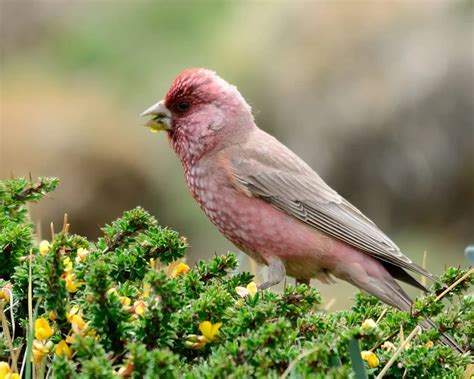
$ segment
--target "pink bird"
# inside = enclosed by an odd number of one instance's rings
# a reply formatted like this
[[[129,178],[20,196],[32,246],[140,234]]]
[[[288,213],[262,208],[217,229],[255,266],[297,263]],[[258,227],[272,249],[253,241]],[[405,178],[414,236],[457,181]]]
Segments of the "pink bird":
[[[437,280],[433,275],[410,260],[372,221],[325,183],[316,172],[294,153],[276,139],[256,126],[251,109],[235,86],[231,85],[210,70],[193,68],[183,72],[176,78],[164,99],[143,112],[141,116],[152,116],[146,125],[155,131],[166,130],[171,145],[182,163],[187,184],[194,198],[209,218],[226,238],[259,263],[269,266],[267,280],[258,288],[265,289],[281,282],[287,274],[308,285],[311,278],[316,278],[325,283],[333,282],[333,276],[348,282],[388,304],[406,312],[410,310],[412,301],[395,279],[424,290],[427,289],[411,276],[406,270]],[[457,348],[453,341],[443,336],[443,342]],[[434,326],[428,319],[424,327]]]

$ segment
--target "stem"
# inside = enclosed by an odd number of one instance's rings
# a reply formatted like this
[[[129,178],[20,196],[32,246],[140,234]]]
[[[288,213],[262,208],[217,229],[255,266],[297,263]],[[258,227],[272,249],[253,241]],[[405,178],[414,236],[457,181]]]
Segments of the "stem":
[[[299,361],[307,356],[311,354],[319,349],[319,345],[318,347],[305,351],[298,355],[290,364],[285,371],[281,376],[280,379],[285,379],[291,372]]]
[[[421,328],[418,324],[415,328],[400,346],[376,378],[377,379],[381,379],[387,372],[399,356],[404,349],[408,344],[417,334],[421,332]]]
[[[474,268],[471,268],[469,271],[451,285],[446,289],[439,295],[435,298],[435,301],[439,301],[440,300],[448,293],[454,288],[468,277],[474,273]]]
[[[15,358],[13,350],[13,345],[11,337],[7,319],[5,316],[4,311],[4,302],[0,300],[0,320],[2,325],[3,331],[5,337],[6,343],[8,347],[11,359],[15,363]],[[14,372],[17,372],[17,368],[14,364],[13,370],[14,368]]]

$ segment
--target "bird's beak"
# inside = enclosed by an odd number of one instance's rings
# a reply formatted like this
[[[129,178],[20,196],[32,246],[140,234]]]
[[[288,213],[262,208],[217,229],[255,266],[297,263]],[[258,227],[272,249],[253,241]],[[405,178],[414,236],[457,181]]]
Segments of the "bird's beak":
[[[156,132],[163,130],[167,130],[167,131],[171,130],[171,113],[168,108],[164,105],[164,101],[163,100],[153,105],[146,110],[140,115],[141,117],[148,116],[152,116],[150,120],[144,124],[145,126],[150,128],[151,131]]]

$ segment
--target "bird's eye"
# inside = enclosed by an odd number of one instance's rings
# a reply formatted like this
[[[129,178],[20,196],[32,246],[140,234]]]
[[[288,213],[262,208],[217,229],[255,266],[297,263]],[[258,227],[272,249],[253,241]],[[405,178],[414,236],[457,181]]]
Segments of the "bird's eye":
[[[182,113],[188,111],[191,106],[191,102],[186,100],[181,100],[183,101],[179,101],[176,105],[176,109],[177,111]]]

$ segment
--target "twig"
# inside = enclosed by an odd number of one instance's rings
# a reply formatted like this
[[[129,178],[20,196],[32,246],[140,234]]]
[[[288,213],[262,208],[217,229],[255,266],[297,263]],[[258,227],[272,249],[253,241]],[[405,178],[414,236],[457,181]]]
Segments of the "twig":
[[[68,234],[69,230],[70,223],[69,225],[68,220],[68,215],[66,212],[64,215],[63,222],[63,226],[62,231],[64,234]]]
[[[399,356],[404,349],[407,344],[419,333],[420,333],[422,329],[418,324],[415,328],[405,340],[399,347],[391,358],[376,378],[376,379],[380,379],[384,377],[384,376]]]
[[[24,201],[27,197],[33,193],[40,193],[42,190],[45,183],[43,181],[39,181],[41,182],[34,184],[31,186],[24,188],[21,192],[13,194],[13,198],[17,201]],[[30,176],[30,181],[32,181],[31,177]]]
[[[336,300],[335,298],[332,298],[325,304],[324,309],[327,313],[334,304],[335,304]]]
[[[379,342],[370,349],[370,351],[374,351],[380,347],[383,343],[391,339],[395,334],[396,336],[397,331],[393,333],[392,333],[384,339],[383,340]],[[377,320],[375,324],[379,324],[382,319],[388,310],[388,308],[384,308]]]
[[[427,261],[427,251],[425,250],[423,254],[422,264],[422,268],[426,270],[427,269],[426,265]],[[427,280],[426,276],[422,275],[421,276],[421,283],[425,288],[427,284]]]
[[[384,344],[387,340],[388,341],[394,337],[399,331],[397,330],[391,333],[391,334],[381,341],[379,342],[370,349],[370,351],[374,351]]]
[[[470,379],[472,374],[473,374],[474,369],[474,365],[472,364],[468,364],[466,367],[465,371],[462,378],[465,379]]]
[[[384,342],[389,340],[394,337],[398,333],[400,333],[401,345],[397,351],[381,372],[377,378],[378,379],[382,378],[387,371],[393,363],[392,360],[395,360],[402,350],[402,348],[414,337],[410,337],[413,333],[403,342],[403,330],[401,325],[401,331],[396,331],[392,333],[382,341],[376,344],[370,351],[373,351],[379,348]],[[471,269],[459,279],[447,288],[439,295],[436,297],[435,301],[439,301],[448,293],[468,277],[474,273],[474,268]],[[382,319],[383,312],[377,321],[377,323]],[[422,329],[418,325],[414,330],[414,331],[418,328]]]
[[[388,308],[384,308],[384,309],[378,318],[376,322],[377,325],[382,319],[388,310]]]
[[[145,225],[139,225],[135,231],[121,231],[115,235],[113,241],[108,241],[107,247],[102,251],[102,254],[104,254],[114,250],[121,244],[124,239],[132,236],[139,233],[140,232],[145,229]]]
[[[32,274],[32,260],[33,256],[31,248],[30,251],[29,269],[28,292],[28,315],[29,323],[27,343],[27,351],[25,355],[26,359],[26,378],[30,379],[31,375],[31,366],[30,359],[32,352],[32,347],[33,341],[30,341],[34,335],[33,312],[33,305]],[[20,375],[22,378],[22,371]],[[22,369],[23,372],[23,366]]]
[[[400,344],[403,345],[405,340],[404,333],[403,324],[401,324],[400,327],[399,334]]]
[[[258,282],[258,277],[257,279],[258,274],[258,270],[256,262],[251,258],[250,257],[248,258],[250,265],[250,271],[251,273],[254,277],[256,282]]]
[[[301,353],[292,361],[284,372],[280,377],[280,379],[285,379],[291,372],[299,361],[307,356],[311,354],[319,349],[319,347],[316,347],[309,350],[305,351]]]
[[[50,223],[51,237],[51,242],[55,241],[54,240],[55,233],[54,230],[54,223],[52,222]]]
[[[17,371],[13,371],[18,373],[18,363],[20,356],[21,353],[23,348],[23,343],[16,348],[16,349],[14,353],[14,358],[12,362],[12,366],[16,368],[14,369]]]
[[[13,292],[9,286],[4,287],[4,288],[8,293],[10,301],[10,305],[5,310],[5,312],[8,311],[10,312],[10,317],[12,329],[12,341],[15,340],[15,326],[14,307],[14,296]]]
[[[474,268],[471,268],[469,271],[456,281],[452,284],[439,295],[435,298],[435,300],[436,302],[440,300],[448,293],[459,284],[465,280],[468,277],[474,273]]]
[[[15,335],[16,327],[14,308],[14,296],[13,292],[11,288],[7,288],[8,293],[9,291],[10,303],[9,309],[12,330],[11,339],[13,342],[15,339]],[[18,348],[14,355],[12,362],[12,367],[14,367],[14,372],[18,372],[18,361],[19,355],[21,351],[21,347],[19,348]]]
[[[7,344],[12,361],[14,361],[14,358],[13,345],[11,337],[7,319],[4,312],[4,302],[0,300],[0,321],[2,326],[6,344]],[[14,367],[15,373],[17,370],[16,366]]]

